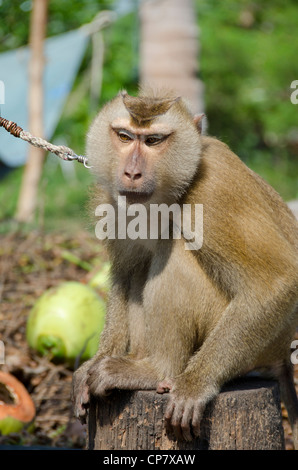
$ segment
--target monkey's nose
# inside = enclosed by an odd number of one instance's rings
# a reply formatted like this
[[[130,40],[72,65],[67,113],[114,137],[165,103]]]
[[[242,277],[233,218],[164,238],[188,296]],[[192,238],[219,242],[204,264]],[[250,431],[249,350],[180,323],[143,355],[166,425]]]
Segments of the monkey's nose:
[[[124,173],[125,177],[131,181],[139,180],[142,176],[141,172],[140,172],[137,170],[126,170]]]

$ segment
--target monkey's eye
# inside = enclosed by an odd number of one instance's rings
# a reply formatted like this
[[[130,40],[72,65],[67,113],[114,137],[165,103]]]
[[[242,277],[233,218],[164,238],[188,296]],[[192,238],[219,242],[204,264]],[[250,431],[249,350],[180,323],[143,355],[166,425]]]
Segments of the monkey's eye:
[[[148,136],[145,140],[145,144],[149,146],[157,145],[158,144],[162,142],[165,138],[165,136],[157,135],[151,135],[153,136]]]
[[[119,131],[117,134],[119,138],[122,142],[128,142],[132,140],[132,137],[123,131]]]

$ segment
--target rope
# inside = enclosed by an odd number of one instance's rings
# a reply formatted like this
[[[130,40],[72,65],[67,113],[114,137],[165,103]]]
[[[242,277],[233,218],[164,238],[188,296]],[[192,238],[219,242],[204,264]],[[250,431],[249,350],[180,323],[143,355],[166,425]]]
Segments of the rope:
[[[0,116],[0,127],[2,127],[11,134],[16,137],[28,142],[33,146],[41,148],[56,155],[63,160],[71,161],[76,160],[81,163],[83,163],[85,168],[92,168],[88,164],[88,160],[86,156],[81,155],[77,155],[73,150],[65,146],[61,145],[60,146],[54,145],[41,138],[33,136],[32,134],[24,130],[14,122],[6,119]]]

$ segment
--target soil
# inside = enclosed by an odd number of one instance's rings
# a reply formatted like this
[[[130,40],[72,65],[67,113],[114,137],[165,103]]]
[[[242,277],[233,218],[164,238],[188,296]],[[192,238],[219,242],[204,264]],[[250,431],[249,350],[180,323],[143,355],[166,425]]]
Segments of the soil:
[[[55,364],[47,357],[42,357],[28,346],[26,339],[26,326],[29,313],[37,299],[48,289],[66,281],[78,281],[86,284],[107,259],[101,243],[86,232],[77,233],[73,238],[59,233],[43,234],[35,232],[30,234],[14,233],[0,237],[0,336],[5,348],[5,363],[0,366],[3,371],[11,373],[25,385],[36,407],[36,416],[33,427],[16,434],[0,437],[0,447],[7,444],[16,445],[74,448],[84,448],[86,440],[85,428],[72,415],[70,394],[73,369],[65,363]],[[105,299],[105,293],[97,291]]]
[[[107,259],[104,249],[95,236],[83,231],[72,236],[61,233],[45,233],[33,232],[27,234],[16,232],[0,236],[0,337],[5,347],[5,359],[0,366],[3,371],[11,373],[24,384],[34,402],[36,409],[36,417],[32,426],[18,433],[0,437],[0,448],[4,446],[18,446],[68,448],[84,449],[86,441],[86,429],[73,417],[70,399],[71,384],[73,369],[65,363],[55,364],[47,357],[42,357],[28,346],[26,339],[26,324],[29,313],[34,304],[44,291],[65,281],[76,281],[87,283]],[[282,407],[283,421],[287,451],[293,449],[290,427],[284,407]],[[298,393],[298,366],[295,365],[295,377]],[[105,293],[97,291],[105,299]]]

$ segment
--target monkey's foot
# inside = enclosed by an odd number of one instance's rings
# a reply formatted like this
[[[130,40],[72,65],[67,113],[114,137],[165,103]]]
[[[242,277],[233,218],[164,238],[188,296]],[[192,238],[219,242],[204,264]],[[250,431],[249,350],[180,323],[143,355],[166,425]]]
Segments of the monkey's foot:
[[[96,396],[104,397],[110,394],[113,389],[132,390],[137,390],[156,389],[158,381],[157,374],[156,372],[146,360],[137,360],[125,357],[106,356],[98,362],[94,362],[88,372],[87,386],[89,386],[90,392]]]
[[[76,418],[80,420],[83,424],[86,422],[87,409],[89,408],[89,390],[87,385],[85,385],[82,389],[80,395],[77,395],[77,399],[74,406],[74,413]]]
[[[88,366],[85,362],[74,374],[73,379],[71,397],[72,402],[73,406],[74,416],[78,419],[84,424],[86,421],[87,410],[89,406],[89,389],[87,383],[88,373]]]
[[[88,372],[87,384],[90,390],[91,394],[100,397],[106,397],[110,394],[113,389],[117,388],[117,383],[119,380],[116,367],[115,367],[118,363],[117,359],[112,357],[107,356],[98,361],[94,362],[90,368]]]

